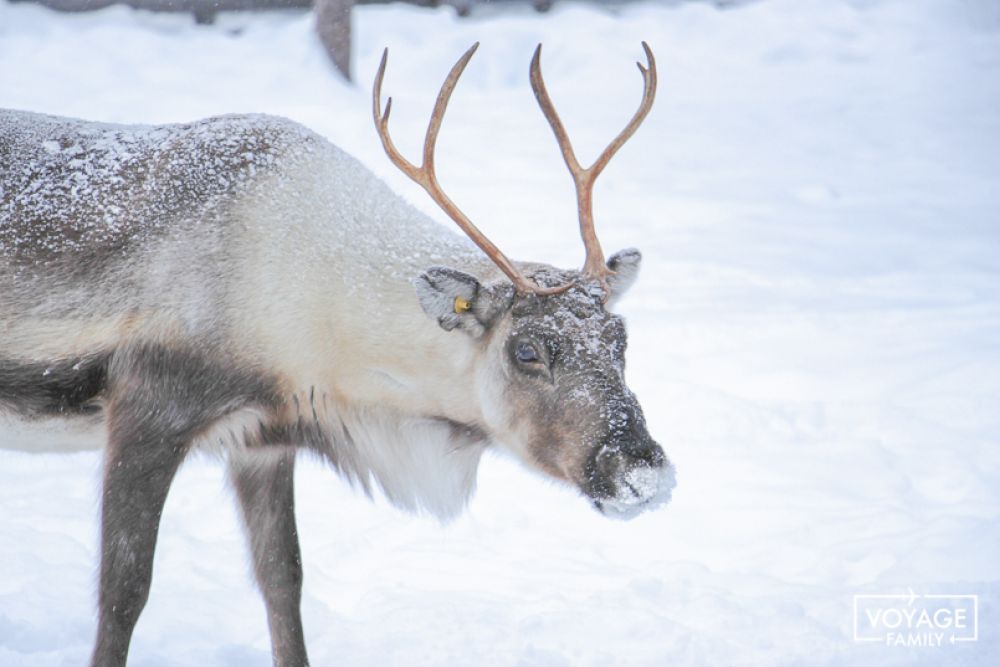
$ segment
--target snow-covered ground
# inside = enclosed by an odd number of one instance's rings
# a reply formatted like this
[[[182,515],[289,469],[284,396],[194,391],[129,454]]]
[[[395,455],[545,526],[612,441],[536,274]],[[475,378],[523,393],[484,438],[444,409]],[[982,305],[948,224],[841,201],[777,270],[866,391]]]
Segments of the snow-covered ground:
[[[663,4],[649,0],[610,11],[566,2],[543,16],[522,7],[473,19],[399,5],[362,8],[355,13],[357,87],[338,82],[303,12],[224,17],[214,26],[117,8],[74,17],[30,6],[0,4],[0,106],[120,122],[171,122],[236,111],[265,111],[295,118],[352,152],[421,207],[442,219],[423,194],[386,161],[371,125],[369,87],[383,45],[391,48],[385,91],[395,97],[393,131],[402,150],[416,154],[436,88],[454,60],[474,40],[483,43],[456,92],[439,144],[439,171],[447,189],[509,254],[573,267],[581,260],[570,179],[528,86],[527,65],[535,43],[545,42],[543,64],[549,88],[583,159],[596,154],[634,111],[641,85],[633,64],[645,38],[657,53],[662,85],[652,116],[599,181],[595,207],[607,249],[636,245],[644,251],[644,275],[621,307],[630,322],[629,382],[644,404],[651,430],[678,466],[678,489],[670,506],[626,524],[604,520],[580,498],[496,457],[484,462],[478,494],[466,515],[447,527],[370,502],[315,462],[302,461],[297,491],[306,575],[303,616],[314,665],[576,666],[997,664],[1000,648],[1000,10],[991,0],[765,0],[723,12],[706,3]],[[99,452],[35,454],[0,450],[0,666],[80,665],[86,661],[93,633]],[[220,466],[208,458],[189,460],[173,488],[163,519],[151,598],[133,639],[132,665],[269,665],[266,626]],[[979,641],[905,649],[852,639],[854,595],[905,593],[978,595]],[[42,436],[2,426],[7,446]]]

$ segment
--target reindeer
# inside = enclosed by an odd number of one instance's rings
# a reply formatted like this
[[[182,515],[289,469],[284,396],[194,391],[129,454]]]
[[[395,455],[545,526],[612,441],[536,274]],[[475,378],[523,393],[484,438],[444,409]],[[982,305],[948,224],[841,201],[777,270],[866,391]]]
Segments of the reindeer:
[[[343,477],[367,491],[378,487],[394,505],[447,519],[462,511],[474,489],[478,462],[487,447],[507,450],[529,467],[576,487],[601,513],[626,518],[669,500],[675,470],[647,431],[641,407],[624,381],[625,324],[610,308],[636,278],[641,256],[635,249],[605,257],[593,227],[593,182],[650,111],[656,88],[655,60],[647,44],[642,104],[626,127],[588,169],[580,165],[541,78],[539,45],[530,66],[530,81],[576,185],[586,262],[580,272],[508,259],[442,191],[435,173],[435,144],[451,93],[478,45],[473,45],[454,66],[440,90],[425,137],[421,166],[413,165],[395,149],[388,128],[391,99],[380,109],[387,51],[373,83],[373,118],[389,160],[426,190],[469,239],[457,235],[417,212],[354,159],[314,133],[286,119],[255,115],[223,116],[182,125],[130,126],[101,124],[15,111],[0,111],[0,408],[21,418],[90,420],[106,427],[97,636],[91,665],[125,665],[131,634],[147,598],[159,518],[171,481],[185,457],[197,448],[221,451],[236,493],[268,616],[275,665],[307,665],[299,608],[302,573],[293,504],[293,468],[297,449],[315,451]]]

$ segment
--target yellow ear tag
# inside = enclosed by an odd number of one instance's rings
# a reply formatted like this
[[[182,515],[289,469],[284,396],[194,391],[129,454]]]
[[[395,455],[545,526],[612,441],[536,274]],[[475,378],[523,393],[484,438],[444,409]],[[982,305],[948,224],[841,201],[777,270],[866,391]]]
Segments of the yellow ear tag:
[[[453,308],[455,313],[460,314],[469,311],[471,308],[471,303],[467,300],[459,296],[455,298]]]

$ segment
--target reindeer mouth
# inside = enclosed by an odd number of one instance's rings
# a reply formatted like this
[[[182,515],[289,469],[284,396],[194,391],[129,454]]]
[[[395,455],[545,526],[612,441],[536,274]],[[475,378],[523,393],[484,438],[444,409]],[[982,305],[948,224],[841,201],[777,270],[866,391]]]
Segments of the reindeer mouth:
[[[655,467],[643,465],[634,467],[617,480],[615,487],[617,491],[613,496],[591,499],[595,508],[607,517],[622,520],[629,520],[644,512],[658,508],[669,502],[676,484],[675,468],[669,463]]]

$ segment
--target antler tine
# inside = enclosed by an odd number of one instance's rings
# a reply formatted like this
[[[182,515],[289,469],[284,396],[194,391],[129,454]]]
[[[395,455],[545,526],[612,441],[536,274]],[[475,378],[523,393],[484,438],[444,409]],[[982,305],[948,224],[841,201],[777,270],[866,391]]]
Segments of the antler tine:
[[[373,115],[377,131],[383,147],[391,161],[414,181],[422,184],[421,174],[418,168],[403,157],[395,147],[388,132],[388,124],[392,103],[392,97],[388,98],[384,114],[381,109],[381,88],[387,64],[388,48],[385,48],[376,75],[373,88]]]
[[[542,288],[528,280],[513,264],[472,222],[442,190],[437,180],[434,162],[436,141],[450,97],[467,64],[479,46],[478,42],[470,47],[451,69],[438,94],[425,137],[421,167],[417,167],[401,155],[392,142],[388,129],[388,121],[391,108],[391,96],[387,101],[384,114],[381,109],[381,88],[386,67],[388,48],[384,52],[375,79],[373,90],[373,115],[376,127],[384,149],[392,162],[412,180],[420,185],[431,197],[471,239],[513,282],[518,292],[523,293],[549,294],[565,291],[571,284],[550,288]]]
[[[568,168],[575,179],[583,170],[576,157],[570,140],[561,119],[555,109],[544,82],[540,68],[540,60],[542,44],[538,44],[535,51],[530,65],[529,78],[537,101],[540,106],[554,133]]]
[[[429,174],[430,178],[436,182],[436,172],[434,168],[434,160],[436,143],[445,112],[454,88],[472,56],[478,48],[480,42],[476,42],[468,49],[452,68],[441,87],[434,105],[425,138],[423,153],[423,166]]]
[[[641,63],[635,62],[643,78],[644,84],[643,98],[638,109],[624,129],[606,148],[591,167],[594,172],[594,178],[598,175],[621,147],[635,132],[645,119],[652,107],[657,87],[657,73],[654,55],[646,42],[642,40],[641,44],[647,59],[648,67],[644,67]]]
[[[605,288],[607,279],[613,272],[606,266],[603,251],[595,231],[593,213],[593,186],[596,179],[619,149],[636,131],[650,111],[656,92],[657,79],[654,55],[644,40],[642,45],[647,58],[648,68],[637,62],[644,81],[643,98],[637,111],[626,126],[605,149],[590,167],[584,169],[578,162],[567,133],[546,89],[540,67],[541,43],[536,49],[530,65],[530,81],[538,103],[553,131],[576,187],[581,235],[586,249],[586,257],[583,269],[583,275],[598,280]]]

